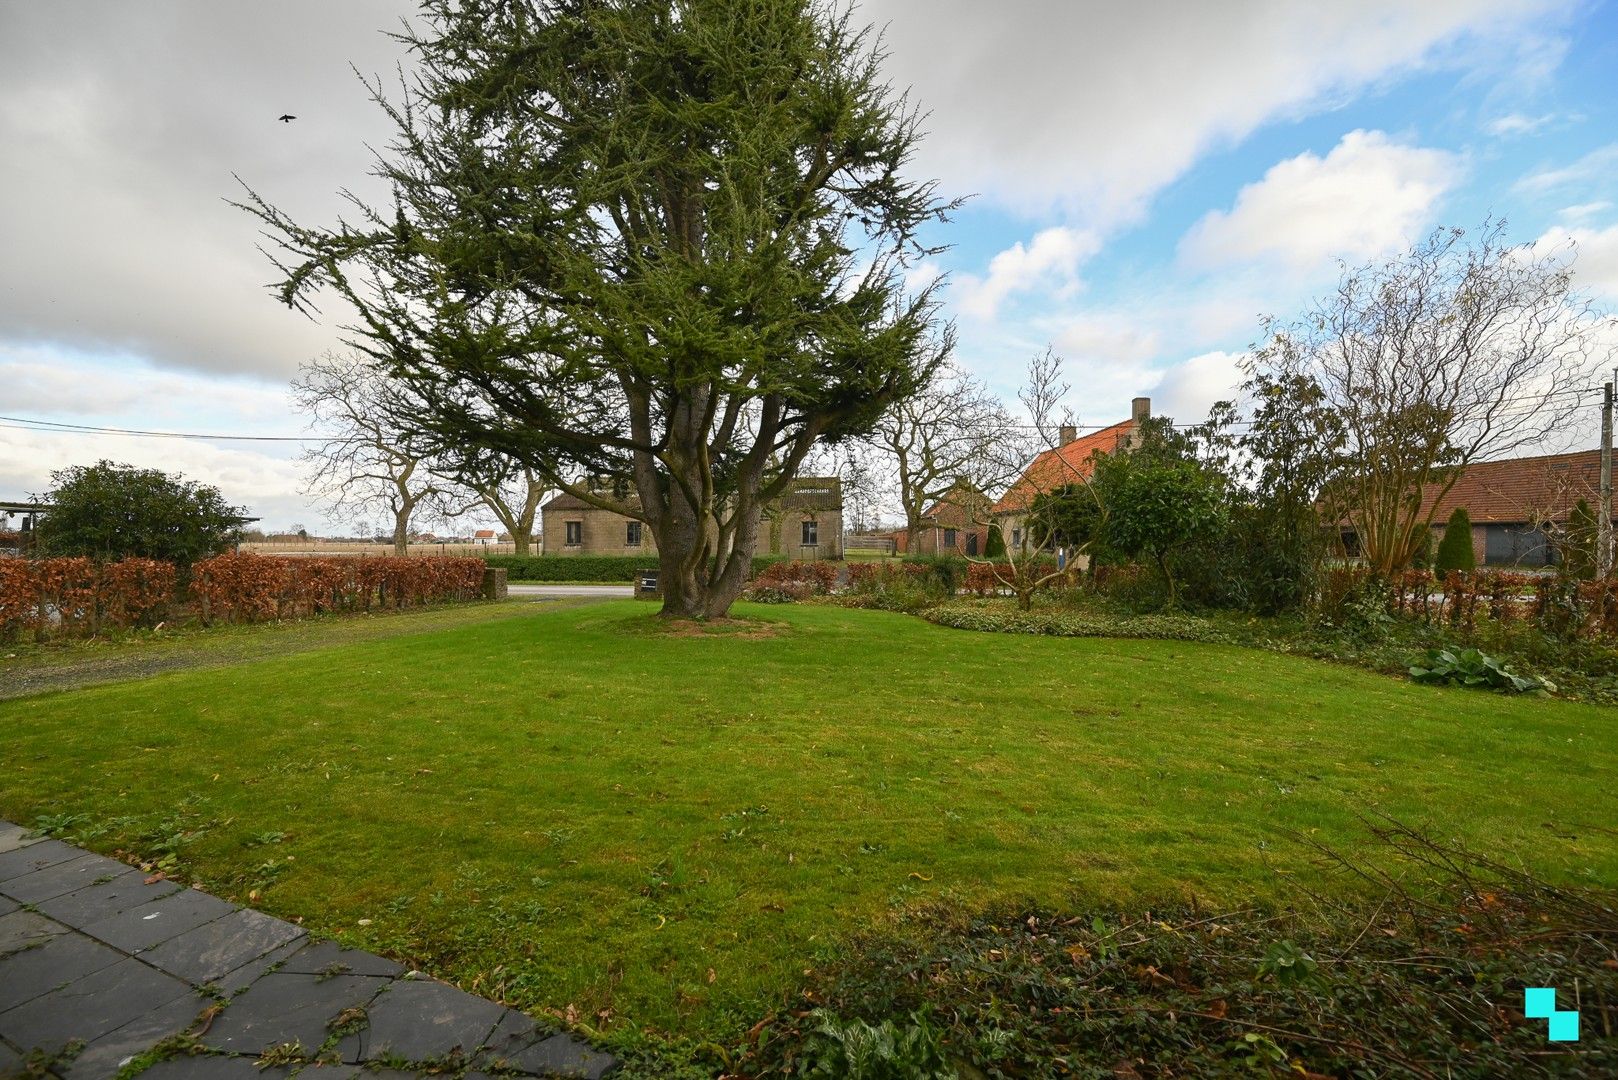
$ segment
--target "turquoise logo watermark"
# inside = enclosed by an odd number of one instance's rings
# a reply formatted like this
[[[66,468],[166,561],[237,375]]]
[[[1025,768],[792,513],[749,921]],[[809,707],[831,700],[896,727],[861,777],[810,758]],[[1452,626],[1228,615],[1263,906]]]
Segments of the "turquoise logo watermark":
[[[1554,988],[1542,987],[1530,987],[1525,989],[1525,1017],[1532,1019],[1544,1019],[1548,1021],[1548,1040],[1553,1041],[1579,1041],[1579,1013],[1575,1010],[1559,1010],[1556,1006],[1556,992]]]

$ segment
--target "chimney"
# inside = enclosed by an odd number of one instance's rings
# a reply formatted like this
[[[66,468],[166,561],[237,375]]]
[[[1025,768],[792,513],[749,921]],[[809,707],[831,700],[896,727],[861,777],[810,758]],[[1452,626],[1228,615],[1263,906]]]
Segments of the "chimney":
[[[1131,418],[1134,423],[1139,424],[1149,419],[1151,414],[1151,399],[1147,397],[1136,397],[1132,399]]]
[[[1059,445],[1064,446],[1076,440],[1076,427],[1072,425],[1061,425],[1059,429]]]

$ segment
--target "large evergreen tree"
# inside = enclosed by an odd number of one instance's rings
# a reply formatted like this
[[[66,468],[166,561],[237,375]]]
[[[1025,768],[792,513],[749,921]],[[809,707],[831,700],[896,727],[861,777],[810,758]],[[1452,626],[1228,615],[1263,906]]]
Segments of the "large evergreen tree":
[[[783,491],[813,446],[867,432],[883,409],[922,385],[949,346],[931,286],[907,291],[906,265],[928,253],[917,233],[950,210],[933,185],[903,175],[918,138],[917,114],[883,82],[874,38],[820,0],[424,0],[419,27],[403,35],[421,67],[396,100],[374,92],[399,129],[376,170],[392,191],[388,207],[359,206],[355,222],[307,229],[252,192],[246,203],[282,246],[280,298],[302,308],[321,287],[331,287],[359,313],[352,339],[405,386],[414,415],[449,447],[505,453],[586,502],[642,519],[657,539],[667,615],[704,618],[723,615],[745,582],[763,505]]]

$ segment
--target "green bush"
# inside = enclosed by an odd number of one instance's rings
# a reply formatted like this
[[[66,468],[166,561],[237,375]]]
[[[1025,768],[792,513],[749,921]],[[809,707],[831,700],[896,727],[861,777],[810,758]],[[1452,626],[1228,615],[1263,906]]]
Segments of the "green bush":
[[[90,466],[69,467],[52,473],[53,488],[43,498],[53,507],[40,525],[35,540],[42,554],[55,557],[80,556],[106,561],[136,557],[174,563],[183,574],[193,562],[228,550],[244,521],[241,508],[227,505],[218,489],[154,469],[141,469],[104,460]]]
[[[630,583],[638,570],[658,567],[656,554],[641,556],[524,556],[491,554],[484,557],[490,567],[507,569],[509,581],[526,581],[605,583]],[[750,576],[756,577],[768,566],[781,560],[777,558],[761,557],[754,559]]]
[[[997,523],[987,528],[988,536],[985,546],[984,557],[988,559],[996,559],[1004,557],[1006,553],[1005,541],[1001,528]]]
[[[1443,538],[1439,544],[1434,561],[1434,569],[1441,576],[1450,571],[1472,571],[1476,565],[1472,541],[1472,530],[1469,514],[1466,509],[1458,507],[1449,517]]]
[[[955,595],[964,584],[970,563],[962,556],[941,556],[911,555],[904,558],[903,562],[911,565],[924,566],[930,569],[938,585],[948,597]]]

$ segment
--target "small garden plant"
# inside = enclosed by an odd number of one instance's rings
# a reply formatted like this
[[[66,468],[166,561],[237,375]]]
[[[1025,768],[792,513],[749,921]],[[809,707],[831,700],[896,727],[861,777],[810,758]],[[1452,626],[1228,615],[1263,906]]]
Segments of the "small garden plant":
[[[1475,648],[1457,650],[1436,648],[1429,651],[1423,663],[1409,667],[1410,675],[1417,682],[1466,686],[1521,693],[1554,691],[1555,686],[1540,679],[1514,674],[1496,659]]]

